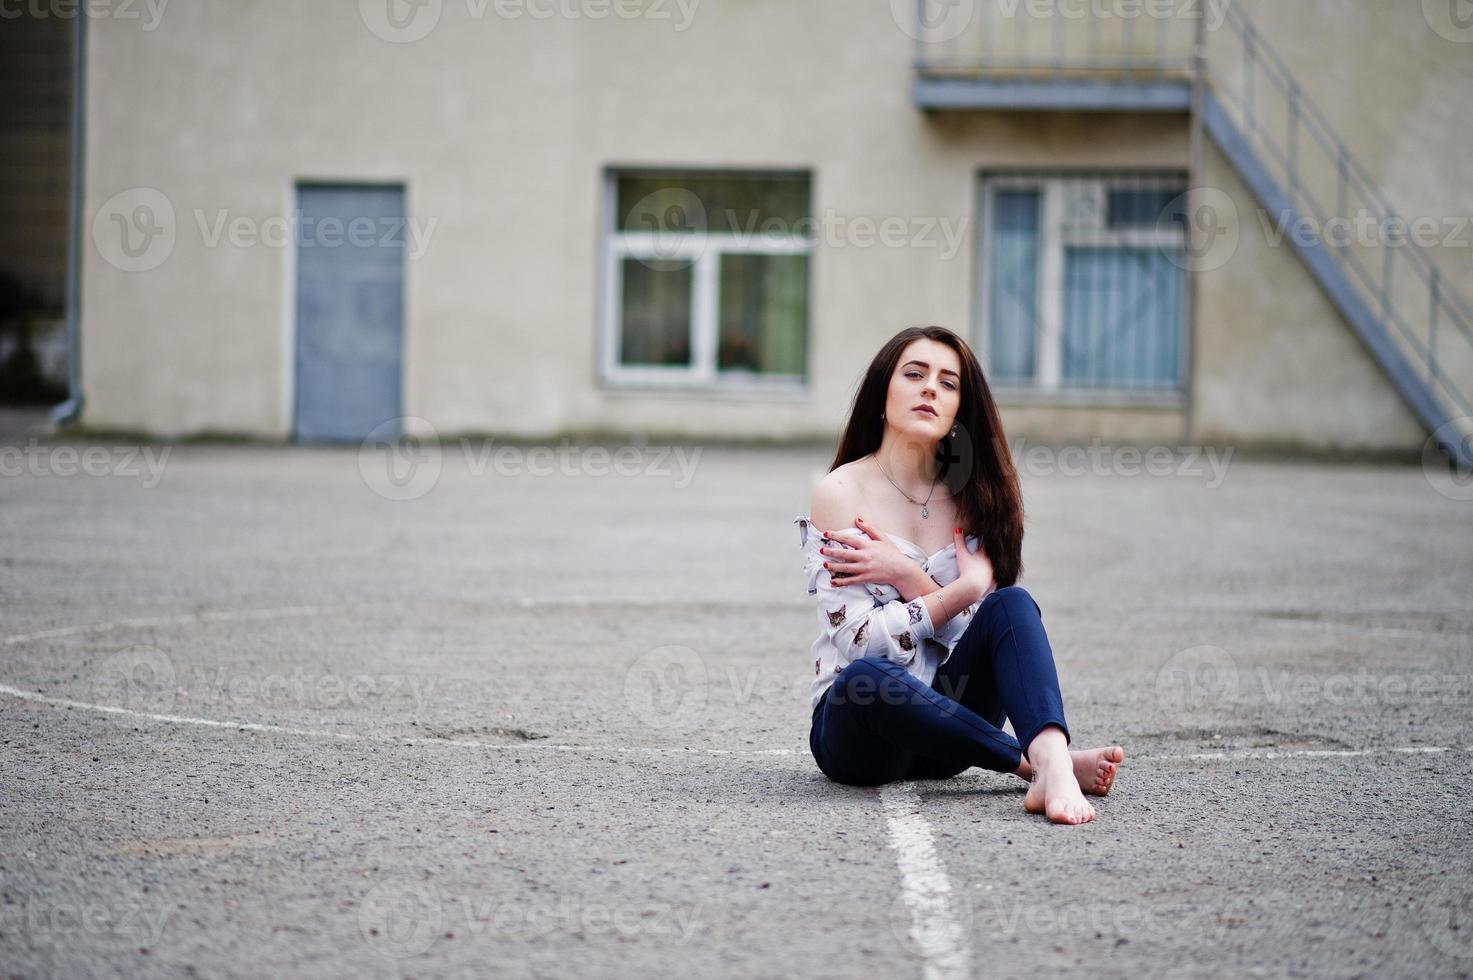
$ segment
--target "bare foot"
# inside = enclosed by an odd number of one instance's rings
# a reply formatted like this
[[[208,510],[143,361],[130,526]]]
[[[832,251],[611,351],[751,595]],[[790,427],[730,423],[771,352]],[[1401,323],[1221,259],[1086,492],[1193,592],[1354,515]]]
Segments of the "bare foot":
[[[1075,777],[1081,789],[1085,794],[1102,796],[1107,795],[1113,783],[1119,764],[1124,761],[1124,750],[1119,745],[1069,751]],[[1025,758],[1015,773],[1026,782],[1031,782],[1033,770]]]
[[[1094,807],[1085,800],[1081,792],[1080,783],[1069,765],[1063,763],[1041,765],[1035,769],[1024,802],[1024,808],[1028,813],[1045,814],[1053,823],[1078,824],[1094,820],[1096,815]]]
[[[1124,759],[1124,751],[1119,745],[1094,749],[1071,751],[1070,755],[1073,763],[1073,772],[1081,790],[1086,794],[1103,796],[1108,794],[1116,774],[1117,767]]]

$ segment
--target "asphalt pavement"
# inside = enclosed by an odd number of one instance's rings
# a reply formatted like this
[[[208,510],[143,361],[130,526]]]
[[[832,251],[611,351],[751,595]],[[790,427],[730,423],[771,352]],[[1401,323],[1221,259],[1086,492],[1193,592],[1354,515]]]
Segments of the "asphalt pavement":
[[[817,769],[806,747],[814,610],[801,582],[797,527],[831,446],[422,443],[401,458],[382,448],[137,442],[40,436],[35,418],[7,414],[0,447],[0,973],[18,976],[493,976],[526,977],[1467,976],[1473,973],[1473,725],[1473,487],[1432,466],[1254,459],[1229,447],[1144,455],[1104,446],[1021,457],[1028,521],[1023,584],[1041,604],[1076,745],[1121,743],[1129,756],[1094,824],[1061,828],[1022,811],[1023,782],[983,770],[876,790],[832,784]]]

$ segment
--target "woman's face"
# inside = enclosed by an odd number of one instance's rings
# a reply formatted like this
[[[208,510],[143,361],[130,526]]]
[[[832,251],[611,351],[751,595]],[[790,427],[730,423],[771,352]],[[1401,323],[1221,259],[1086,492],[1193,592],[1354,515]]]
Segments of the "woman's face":
[[[906,346],[890,380],[885,407],[886,424],[919,437],[938,440],[948,433],[956,418],[960,403],[960,363],[957,353],[944,343],[920,337]]]

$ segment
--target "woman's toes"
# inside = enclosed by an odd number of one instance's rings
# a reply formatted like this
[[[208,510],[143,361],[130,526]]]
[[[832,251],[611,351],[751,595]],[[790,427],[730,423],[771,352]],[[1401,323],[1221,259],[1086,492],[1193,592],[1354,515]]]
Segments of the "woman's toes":
[[[1096,769],[1090,778],[1081,781],[1081,789],[1085,792],[1094,795],[1105,795],[1111,787],[1116,770],[1116,765],[1101,757],[1097,762]]]

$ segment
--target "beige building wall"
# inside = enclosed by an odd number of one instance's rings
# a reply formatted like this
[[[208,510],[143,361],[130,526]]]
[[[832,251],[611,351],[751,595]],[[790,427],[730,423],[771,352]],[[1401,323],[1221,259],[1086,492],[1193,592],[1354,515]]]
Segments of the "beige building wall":
[[[921,113],[910,101],[914,45],[885,6],[838,0],[664,3],[668,19],[563,17],[497,16],[497,5],[445,0],[435,29],[416,43],[392,44],[368,30],[354,5],[213,2],[170,5],[155,29],[105,18],[90,25],[86,212],[90,219],[117,194],[148,187],[168,198],[178,231],[167,260],[144,272],[119,270],[90,242],[83,266],[84,425],[173,436],[211,431],[281,439],[291,432],[292,256],[283,247],[207,243],[205,230],[223,217],[258,223],[289,214],[295,180],[404,181],[412,220],[435,223],[426,250],[406,268],[405,410],[447,434],[472,431],[531,437],[590,430],[705,436],[832,437],[868,358],[900,326],[935,321],[970,334],[974,315],[977,174],[988,167],[1186,167],[1189,131],[1180,115]],[[596,381],[602,175],[606,165],[811,169],[815,216],[933,218],[965,226],[959,249],[820,244],[811,261],[809,391],[801,398],[606,389]],[[1246,230],[1238,255],[1204,284],[1197,368],[1198,438],[1413,449],[1423,438],[1384,380],[1284,249],[1266,253]],[[1176,442],[1184,430],[1179,409],[1007,406],[1010,435]],[[1396,97],[1376,109],[1433,144],[1442,106]],[[1389,157],[1382,162],[1392,183],[1411,182],[1409,170]],[[1438,205],[1458,197],[1447,185],[1412,202]],[[1243,292],[1257,292],[1259,317],[1245,327]],[[1302,80],[1318,95],[1320,62],[1310,58]],[[1451,168],[1418,173],[1455,184]],[[1382,60],[1369,37],[1362,64]]]

